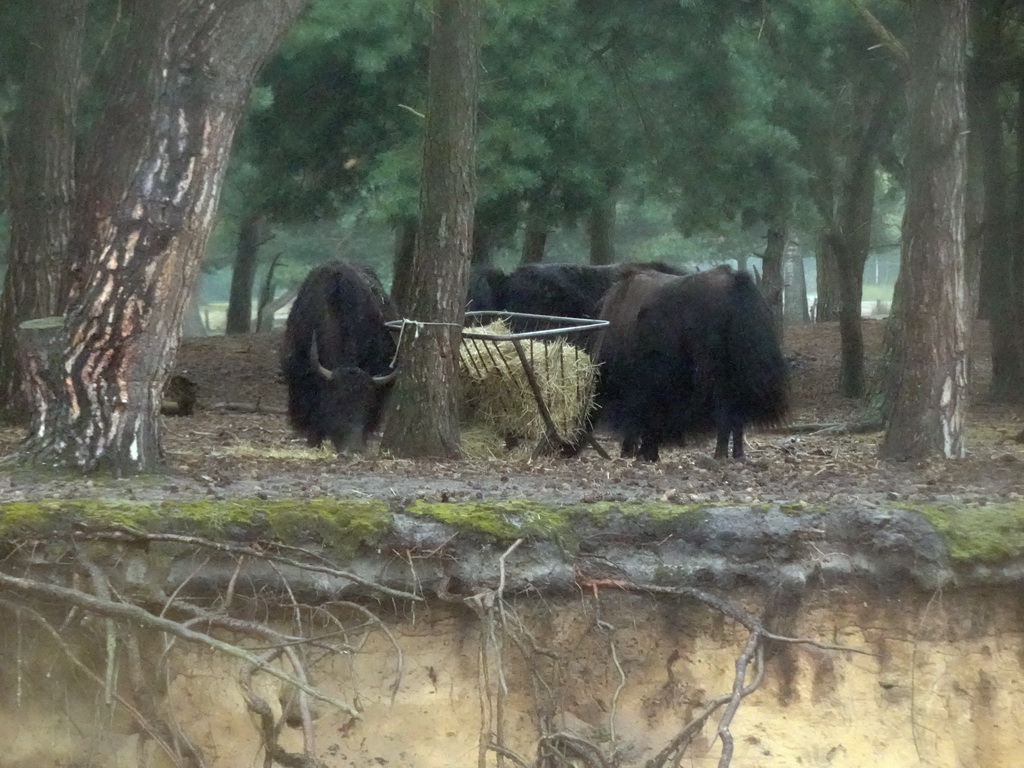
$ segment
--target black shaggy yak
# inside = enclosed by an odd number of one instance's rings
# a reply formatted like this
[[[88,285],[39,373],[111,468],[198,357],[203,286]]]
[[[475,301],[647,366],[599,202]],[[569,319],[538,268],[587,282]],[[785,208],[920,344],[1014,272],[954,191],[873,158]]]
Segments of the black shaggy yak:
[[[602,297],[618,281],[638,271],[654,271],[678,275],[683,273],[676,267],[658,262],[602,265],[576,264],[536,264],[520,266],[508,275],[505,287],[503,309],[514,312],[577,318],[597,318]]]
[[[657,461],[661,444],[683,442],[688,435],[717,434],[715,458],[727,458],[731,435],[733,458],[744,458],[743,429],[746,424],[772,425],[781,421],[788,411],[788,378],[786,364],[774,335],[771,314],[750,274],[724,266],[680,278],[640,272],[614,286],[602,302],[601,317],[610,321],[599,342],[597,357],[602,366],[599,396],[605,420],[623,437],[622,454]]]
[[[497,267],[486,265],[481,265],[473,268],[470,274],[466,310],[471,311],[492,311],[505,310],[508,276]]]
[[[383,323],[399,318],[396,307],[372,270],[338,261],[317,266],[307,275],[299,290],[287,320],[282,351],[282,370],[288,389],[288,416],[291,426],[315,448],[328,438],[339,452],[360,451],[365,447],[367,436],[379,425],[394,376],[391,364],[395,351],[395,341]]]

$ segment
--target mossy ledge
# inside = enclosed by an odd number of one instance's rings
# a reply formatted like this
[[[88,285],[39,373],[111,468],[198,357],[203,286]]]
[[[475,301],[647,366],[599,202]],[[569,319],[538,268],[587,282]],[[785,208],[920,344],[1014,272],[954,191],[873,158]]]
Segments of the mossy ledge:
[[[370,544],[388,530],[391,510],[380,500],[316,498],[312,499],[277,499],[240,498],[201,500],[168,500],[154,502],[96,499],[51,499],[0,502],[0,538],[8,539],[59,534],[76,526],[123,526],[149,533],[178,533],[208,538],[252,541],[262,539],[297,545],[316,544],[343,556],[350,555],[362,544]]]
[[[439,580],[455,574],[463,582],[484,588],[496,580],[498,560],[518,538],[523,540],[507,566],[517,568],[520,584],[537,587],[533,577],[543,572],[546,585],[566,589],[580,573],[604,563],[636,583],[719,585],[786,583],[829,587],[853,581],[867,581],[879,585],[912,582],[926,588],[983,583],[1006,583],[1024,578],[1024,506],[992,506],[972,508],[840,508],[795,510],[790,506],[702,506],[653,503],[546,504],[529,499],[471,502],[392,501],[317,497],[310,499],[271,499],[248,498],[150,502],[103,499],[47,500],[0,502],[0,540],[59,540],[81,526],[96,528],[118,525],[148,533],[184,534],[213,540],[244,543],[267,541],[308,548],[342,564],[358,563],[369,573],[382,561],[416,553]]]
[[[955,561],[964,563],[995,564],[1024,557],[1024,503],[1012,504],[990,504],[955,508],[935,506],[915,506],[910,509],[922,514],[932,523],[948,542],[950,555]]]

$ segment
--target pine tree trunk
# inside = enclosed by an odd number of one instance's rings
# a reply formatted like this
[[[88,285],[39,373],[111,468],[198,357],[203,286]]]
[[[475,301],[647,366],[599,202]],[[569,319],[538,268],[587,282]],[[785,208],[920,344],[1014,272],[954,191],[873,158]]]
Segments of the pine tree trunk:
[[[782,343],[784,331],[783,324],[783,289],[782,266],[788,235],[786,227],[773,225],[768,228],[766,247],[762,259],[762,276],[761,289],[772,313],[774,330],[779,343]]]
[[[264,240],[264,220],[260,214],[246,217],[240,228],[233,267],[225,329],[226,334],[248,334],[251,329],[253,291],[258,263],[259,249]]]
[[[842,246],[832,249],[838,255],[837,262],[841,297],[839,319],[841,348],[839,390],[841,397],[858,398],[864,395],[865,380],[864,371],[864,352],[861,301],[863,294],[863,275],[864,261],[845,252],[850,247],[843,241]]]
[[[1024,134],[1024,78],[1017,82],[1016,147],[1016,187],[1012,195],[1012,218],[1008,213],[1011,209],[1011,194],[1006,183],[1001,184],[1004,196],[1001,208],[992,215],[1001,215],[1001,224],[992,235],[1001,238],[993,247],[992,260],[995,264],[996,280],[1000,285],[991,295],[990,309],[992,342],[993,395],[1005,401],[1019,403],[1024,401],[1024,290],[1021,278],[1024,273],[1024,215],[1024,179],[1021,175],[1024,171]],[[986,175],[995,181],[1000,173],[1005,173],[1005,165],[997,170],[995,163],[1000,159],[998,155],[985,158]],[[990,193],[998,205],[997,192],[986,188],[986,206]]]
[[[9,150],[10,243],[7,255],[8,263],[0,306],[0,417],[19,423],[28,423],[31,416],[30,402],[23,394],[23,372],[17,354],[17,325],[28,319],[54,315],[61,311],[60,282],[67,263],[74,193],[75,131],[82,48],[85,31],[86,0],[39,0],[32,5],[26,52],[26,76],[21,93],[21,102],[12,121]]]
[[[1009,207],[1009,190],[1007,180],[1007,157],[1003,132],[998,83],[975,78],[972,90],[973,103],[971,131],[985,150],[979,154],[984,191],[984,236],[981,253],[980,312],[989,320],[992,368],[991,395],[996,400],[1014,401],[1024,396],[1024,368],[1021,357],[1021,325],[1018,318],[1015,297],[1013,232],[1007,214]],[[1019,119],[1018,125],[1024,128],[1024,119]]]
[[[136,4],[107,105],[98,119],[80,178],[72,242],[73,263],[68,282],[69,302],[65,322],[46,354],[47,387],[53,400],[34,399],[35,427],[19,454],[23,461],[82,470],[105,469],[117,474],[156,470],[162,463],[160,408],[163,388],[180,338],[183,313],[206,247],[235,127],[257,71],[304,4],[301,0],[257,0],[245,3],[223,3],[207,0],[173,3],[145,0]]]
[[[791,243],[785,248],[783,269],[784,277],[784,316],[787,324],[800,324],[808,322],[809,314],[805,273],[802,256],[796,243]]]
[[[480,265],[489,265],[493,263],[493,245],[492,238],[486,227],[480,221],[478,216],[474,221],[472,236],[471,261],[471,265],[475,266]]]
[[[816,284],[817,296],[815,306],[815,322],[833,322],[838,320],[841,298],[841,293],[839,285],[838,258],[833,249],[833,242],[827,229],[821,235],[818,241],[818,249],[816,255]]]
[[[865,393],[864,351],[862,321],[863,275],[870,248],[874,202],[876,155],[878,147],[890,126],[892,94],[888,92],[875,93],[873,84],[868,92],[862,87],[854,89],[859,118],[850,150],[849,168],[841,188],[836,218],[826,235],[829,241],[829,249],[835,260],[840,299],[839,312],[841,351],[839,390],[843,397],[861,398]]]
[[[393,278],[391,288],[391,295],[403,316],[409,316],[408,306],[411,300],[411,292],[412,274],[416,243],[416,221],[409,218],[399,222],[395,230],[395,235],[393,257]]]
[[[902,351],[888,383],[890,411],[880,451],[884,458],[910,460],[935,455],[956,459],[965,456],[964,427],[967,405],[967,355],[971,304],[966,288],[964,260],[964,227],[966,155],[966,117],[964,79],[968,0],[916,0],[913,5],[914,35],[909,68],[910,140],[908,155],[908,186],[899,283],[903,332],[897,343]]]
[[[400,373],[393,395],[381,448],[401,457],[457,457],[461,453],[458,424],[459,410],[458,363],[461,328],[468,280],[475,201],[475,151],[481,7],[479,0],[435,0],[429,59],[428,102],[424,141],[419,227],[409,286],[408,318],[426,323],[404,336],[399,354]]]
[[[587,223],[587,229],[590,252],[590,264],[595,265],[606,265],[615,263],[616,257],[614,246],[614,235],[616,204],[616,196],[614,190],[610,190],[607,196],[590,211]]]
[[[549,226],[538,211],[540,205],[532,200],[528,205],[525,221],[520,263],[524,265],[542,263],[544,259],[546,244],[549,233]]]

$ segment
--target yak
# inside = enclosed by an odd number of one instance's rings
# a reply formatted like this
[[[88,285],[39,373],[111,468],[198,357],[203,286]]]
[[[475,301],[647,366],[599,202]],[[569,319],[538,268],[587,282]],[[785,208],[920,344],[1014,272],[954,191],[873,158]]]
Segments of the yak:
[[[473,267],[470,274],[466,307],[467,311],[480,311],[487,312],[505,310],[508,276],[498,268],[490,265],[479,265]]]
[[[368,436],[379,426],[396,372],[391,366],[396,350],[395,340],[384,323],[398,319],[397,308],[372,269],[336,260],[313,268],[303,281],[287,318],[282,350],[281,367],[288,393],[288,419],[293,429],[313,447],[319,447],[327,438],[339,453],[364,450]]]
[[[684,442],[689,435],[716,434],[715,459],[726,459],[732,438],[732,458],[744,459],[743,428],[748,424],[777,425],[788,411],[788,369],[775,335],[770,311],[751,275],[725,265],[686,276],[668,276],[645,272],[634,274],[613,287],[601,301],[601,317],[610,322],[599,338],[596,355],[601,367],[598,398],[605,422],[622,436],[622,455],[656,462],[661,444]]]
[[[646,262],[603,265],[575,264],[533,264],[520,266],[509,274],[505,283],[503,310],[514,312],[576,318],[597,318],[602,297],[618,281],[638,271],[656,271],[678,275],[683,273],[676,267],[659,262]]]

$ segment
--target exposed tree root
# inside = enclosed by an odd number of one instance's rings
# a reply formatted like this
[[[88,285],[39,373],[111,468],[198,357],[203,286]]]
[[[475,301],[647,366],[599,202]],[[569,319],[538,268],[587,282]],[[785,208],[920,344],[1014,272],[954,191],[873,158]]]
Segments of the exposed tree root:
[[[264,767],[324,768],[316,752],[311,701],[318,700],[354,718],[362,717],[358,707],[319,688],[310,676],[321,658],[359,653],[371,632],[381,632],[393,646],[396,663],[392,702],[403,675],[403,654],[397,638],[367,606],[345,600],[313,606],[301,602],[285,575],[294,568],[347,579],[411,607],[424,600],[421,595],[385,587],[330,564],[320,556],[295,547],[251,546],[173,534],[147,534],[120,526],[97,529],[74,528],[66,561],[75,569],[72,587],[0,571],[0,609],[39,627],[63,659],[88,679],[108,704],[125,712],[138,730],[139,767],[148,763],[147,747],[155,746],[178,768],[206,768],[205,757],[161,704],[169,686],[171,649],[181,641],[197,644],[242,662],[238,684],[261,741]],[[574,655],[543,646],[506,592],[509,560],[525,539],[517,539],[498,558],[497,586],[471,595],[453,595],[442,583],[438,597],[471,607],[479,623],[480,730],[477,763],[502,768],[610,768],[637,764],[632,746],[620,734],[620,699],[627,686],[629,664],[621,660],[616,627],[606,618],[601,589],[694,600],[747,629],[747,641],[736,657],[731,690],[704,702],[656,754],[644,763],[645,768],[678,766],[715,716],[715,734],[721,745],[718,766],[728,768],[734,756],[733,722],[743,700],[757,690],[765,676],[766,643],[808,644],[820,649],[864,653],[858,649],[778,634],[766,626],[774,621],[771,607],[759,618],[741,606],[701,589],[658,585],[592,575],[579,566],[575,579],[592,613],[579,639],[608,653],[608,689],[601,721],[574,725],[567,691],[572,687]],[[192,573],[168,596],[157,586],[119,586],[117,564],[108,571],[94,553],[110,553],[94,545],[99,542],[148,547],[168,542],[235,558],[235,568],[213,607],[189,601],[186,587],[208,567],[209,559],[199,561]],[[247,565],[255,559],[278,572],[278,590],[271,605],[289,615],[287,628],[243,616],[248,600],[237,593]],[[510,746],[509,719],[514,686],[525,684],[532,701],[536,737],[531,757]],[[279,710],[254,683],[258,674],[272,675],[284,684]],[[64,638],[78,628],[96,648],[90,660]],[[280,738],[285,726],[302,729],[302,751],[288,751]],[[511,678],[508,670],[517,653],[526,678]],[[37,606],[57,606],[46,616]],[[157,641],[157,654],[145,645]]]
[[[101,529],[75,528],[68,557],[76,572],[72,587],[0,571],[0,608],[36,625],[52,641],[59,654],[96,686],[108,707],[117,706],[133,720],[140,735],[137,750],[139,767],[147,765],[146,742],[157,744],[172,764],[181,768],[206,768],[205,757],[158,703],[168,687],[168,655],[177,640],[199,645],[244,662],[239,684],[247,706],[253,714],[262,740],[265,766],[281,765],[297,768],[322,768],[316,756],[309,700],[316,699],[357,719],[362,715],[354,705],[310,683],[311,652],[321,657],[357,652],[369,632],[381,630],[397,651],[397,675],[391,691],[396,691],[402,675],[402,655],[393,635],[369,608],[342,600],[318,607],[301,604],[279,570],[289,601],[293,632],[283,632],[264,622],[232,615],[238,577],[246,560],[259,559],[274,567],[285,566],[346,578],[389,596],[415,601],[423,598],[379,585],[329,565],[316,555],[292,548],[286,557],[266,549],[210,541],[195,537],[140,533],[121,526]],[[215,610],[195,604],[182,597],[186,584],[206,566],[204,562],[172,595],[164,595],[154,586],[149,594],[130,594],[116,586],[109,573],[92,558],[89,544],[102,541],[146,545],[165,540],[232,555],[238,559],[235,571]],[[99,617],[102,674],[63,639],[89,615]],[[281,717],[251,684],[256,674],[269,674],[284,683],[289,694],[282,698]],[[303,753],[291,753],[282,748],[277,739],[285,723],[303,729]],[[331,608],[358,615],[358,626],[347,626]],[[142,652],[143,643],[162,640],[163,653]],[[35,609],[35,605],[56,606],[56,619]],[[256,641],[262,649],[258,653],[242,645],[245,640]]]

